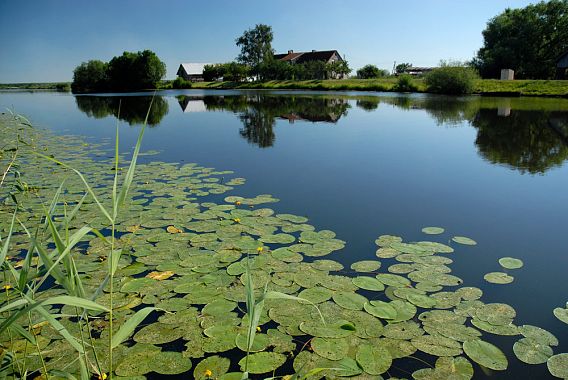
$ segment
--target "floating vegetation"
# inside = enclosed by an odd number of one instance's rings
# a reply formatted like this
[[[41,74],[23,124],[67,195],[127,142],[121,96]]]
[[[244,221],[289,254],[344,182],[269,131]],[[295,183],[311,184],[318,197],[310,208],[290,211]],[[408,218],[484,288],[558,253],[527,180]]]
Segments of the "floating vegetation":
[[[524,264],[522,260],[510,257],[503,257],[498,260],[500,265],[504,268],[507,269],[517,269],[522,268]]]
[[[558,307],[553,310],[553,314],[554,314],[556,318],[565,323],[568,324],[568,303],[565,304],[567,305],[563,308]]]
[[[483,303],[481,289],[464,285],[462,279],[452,273],[451,264],[460,257],[459,248],[435,241],[411,242],[389,234],[376,238],[378,260],[363,260],[347,265],[323,257],[343,249],[346,243],[329,230],[318,230],[306,217],[287,214],[266,207],[279,200],[267,194],[250,197],[231,195],[236,186],[246,183],[243,178],[231,178],[231,172],[187,164],[158,162],[138,163],[130,190],[123,195],[125,207],[109,220],[102,210],[113,210],[116,163],[106,160],[105,146],[89,145],[88,151],[80,139],[50,136],[3,116],[0,125],[0,134],[7,137],[17,127],[21,138],[32,142],[19,150],[21,181],[28,181],[27,187],[0,186],[0,246],[5,274],[0,302],[0,334],[7,375],[35,377],[46,374],[77,376],[85,369],[91,377],[176,375],[198,379],[242,379],[245,372],[263,377],[292,375],[291,371],[311,379],[344,377],[375,378],[385,373],[396,374],[409,362],[416,366],[415,354],[431,366],[412,371],[415,379],[473,378],[473,362],[494,370],[505,370],[509,363],[502,350],[486,340],[492,335],[517,336],[513,351],[520,361],[531,364],[547,364],[553,376],[566,377],[566,354],[552,355],[558,341],[554,335],[533,325],[515,325],[516,311],[505,303]],[[504,272],[487,273],[485,280],[495,283],[509,283],[514,279]],[[37,149],[68,165],[79,168],[86,181],[67,167],[33,153]],[[499,261],[505,269],[520,268],[518,259],[504,258]],[[566,323],[568,309],[556,308],[553,315]],[[445,232],[441,227],[425,227],[423,232],[434,236]],[[458,236],[451,239],[458,244],[475,245],[475,240]]]

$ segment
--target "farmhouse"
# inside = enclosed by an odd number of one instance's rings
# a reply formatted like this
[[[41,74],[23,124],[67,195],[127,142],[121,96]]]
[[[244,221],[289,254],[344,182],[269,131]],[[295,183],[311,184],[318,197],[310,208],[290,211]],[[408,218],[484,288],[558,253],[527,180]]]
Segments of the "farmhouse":
[[[297,63],[299,64],[312,61],[321,61],[325,63],[330,63],[338,61],[345,61],[340,55],[337,50],[319,51],[313,50],[310,52],[295,52],[292,50],[288,50],[288,52],[283,54],[275,54],[274,57],[277,61],[278,60],[291,63]]]
[[[556,79],[568,79],[568,51],[567,51],[559,57],[558,58],[556,62]]]
[[[181,63],[177,71],[177,75],[185,80],[197,82],[195,81],[203,81],[203,73],[205,65],[212,65],[209,63]]]

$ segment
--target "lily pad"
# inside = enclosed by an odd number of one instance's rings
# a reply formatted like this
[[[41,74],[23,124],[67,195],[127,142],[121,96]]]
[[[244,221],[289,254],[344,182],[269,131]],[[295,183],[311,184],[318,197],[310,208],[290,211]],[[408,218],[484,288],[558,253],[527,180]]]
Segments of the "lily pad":
[[[371,375],[379,375],[387,371],[390,367],[392,363],[392,358],[390,353],[387,348],[380,345],[373,345],[363,344],[357,349],[356,358],[357,362],[365,372]]]
[[[463,349],[468,356],[475,362],[481,365],[494,370],[506,370],[508,366],[508,362],[504,353],[498,348],[492,344],[479,339],[474,340],[463,342]]]
[[[315,304],[324,302],[330,299],[333,295],[333,291],[323,287],[318,286],[302,290],[299,294],[298,297],[305,299]]]
[[[247,361],[246,357],[239,361],[239,365],[244,373],[246,371],[253,374],[259,374],[271,372],[275,370],[281,366],[287,360],[285,355],[273,352],[260,352],[248,356],[248,368],[245,368]]]
[[[457,380],[468,380],[472,378],[474,373],[473,365],[465,358],[460,356],[461,357],[442,357],[438,358],[435,364],[435,368],[426,368],[415,371],[412,375],[415,380],[444,380],[448,379]]]
[[[359,277],[354,277],[352,280],[353,284],[362,289],[374,291],[383,291],[385,288],[384,284],[377,279],[373,277],[363,276],[357,276]]]
[[[197,364],[193,372],[193,376],[195,380],[215,379],[219,378],[223,375],[229,370],[230,364],[230,359],[214,355],[206,358],[202,360],[199,364]],[[242,376],[242,374],[238,374],[240,375],[239,380]]]
[[[325,358],[332,360],[339,360],[345,358],[349,350],[349,344],[347,340],[342,338],[325,338],[317,337],[312,340],[311,345],[312,348],[315,353]]]
[[[555,308],[553,311],[554,316],[561,321],[567,324],[568,324],[568,307],[566,308]]]
[[[320,320],[316,322],[303,322],[299,325],[299,329],[303,332],[307,334],[311,335],[315,337],[332,338],[341,338],[346,337],[354,333],[352,330],[341,328],[347,321],[340,321],[333,323],[322,324]]]
[[[444,228],[438,227],[426,227],[422,229],[422,232],[426,234],[435,235],[443,233],[445,231]]]
[[[503,272],[491,272],[484,275],[484,279],[488,282],[495,284],[507,284],[512,283],[514,279],[515,278]]]
[[[531,338],[523,338],[513,344],[513,350],[518,359],[528,364],[540,364],[544,363],[553,355],[553,351],[551,347]]]
[[[364,305],[368,300],[363,296],[356,293],[350,292],[336,292],[332,297],[335,302],[340,306],[346,309],[353,310],[362,310]]]
[[[510,257],[503,257],[498,260],[500,265],[504,268],[507,269],[517,269],[522,268],[524,264],[522,260]]]
[[[365,311],[374,316],[385,319],[395,319],[397,316],[397,311],[390,303],[382,301],[372,301],[369,303],[365,303],[364,306]]]
[[[192,363],[190,359],[183,357],[181,352],[161,351],[152,357],[149,366],[151,370],[157,373],[164,375],[175,375],[183,373],[188,371],[192,368]]]
[[[568,379],[568,353],[562,353],[553,356],[548,359],[547,364],[549,371],[553,376],[558,377],[564,379]]]
[[[459,356],[462,352],[462,348],[460,343],[452,339],[437,335],[422,335],[412,339],[411,342],[417,349],[426,353],[436,356]]]
[[[462,236],[454,236],[453,238],[452,236],[452,241],[464,245],[476,245],[477,243],[476,241],[470,238]]]
[[[376,271],[381,267],[381,263],[379,261],[373,260],[366,260],[362,261],[356,262],[351,265],[351,269],[358,272],[372,272]]]
[[[524,337],[531,338],[538,342],[542,344],[553,346],[557,346],[559,343],[558,339],[553,334],[546,330],[536,326],[528,325],[523,325],[519,327],[519,331]]]

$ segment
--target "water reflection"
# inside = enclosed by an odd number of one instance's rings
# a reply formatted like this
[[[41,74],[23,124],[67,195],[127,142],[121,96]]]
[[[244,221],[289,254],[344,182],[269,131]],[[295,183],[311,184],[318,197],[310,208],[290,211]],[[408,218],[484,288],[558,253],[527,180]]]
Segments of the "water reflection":
[[[559,166],[568,159],[568,104],[565,100],[500,98],[468,97],[461,98],[437,96],[397,96],[395,97],[368,97],[356,100],[356,105],[366,111],[377,109],[381,103],[407,110],[425,110],[439,125],[450,126],[457,126],[468,123],[477,129],[476,145],[481,156],[491,163],[505,165],[522,173],[541,174],[554,167]]]
[[[75,96],[78,109],[88,115],[86,116],[97,118],[103,118],[111,115],[129,123],[129,125],[143,124],[151,103],[152,106],[148,115],[148,125],[153,126],[158,125],[169,110],[168,102],[161,96],[128,96],[124,97],[114,96]]]

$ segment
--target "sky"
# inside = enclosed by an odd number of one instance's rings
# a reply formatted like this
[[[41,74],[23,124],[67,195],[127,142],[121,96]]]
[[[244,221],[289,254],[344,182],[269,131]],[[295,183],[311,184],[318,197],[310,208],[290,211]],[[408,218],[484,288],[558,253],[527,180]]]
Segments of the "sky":
[[[509,8],[520,8],[537,1],[521,0],[408,0],[403,1],[369,0],[98,0],[0,0],[0,83],[71,81],[74,67],[92,58],[107,61],[125,51],[153,50],[167,65],[167,79],[174,79],[180,62],[199,62],[216,63],[234,60],[240,51],[234,41],[246,30],[260,23],[271,25],[274,36],[272,45],[277,54],[285,51],[337,50],[345,57],[353,71],[369,63],[390,71],[395,63],[409,62],[416,66],[435,66],[442,60],[470,60],[483,43],[482,32],[488,20]]]

